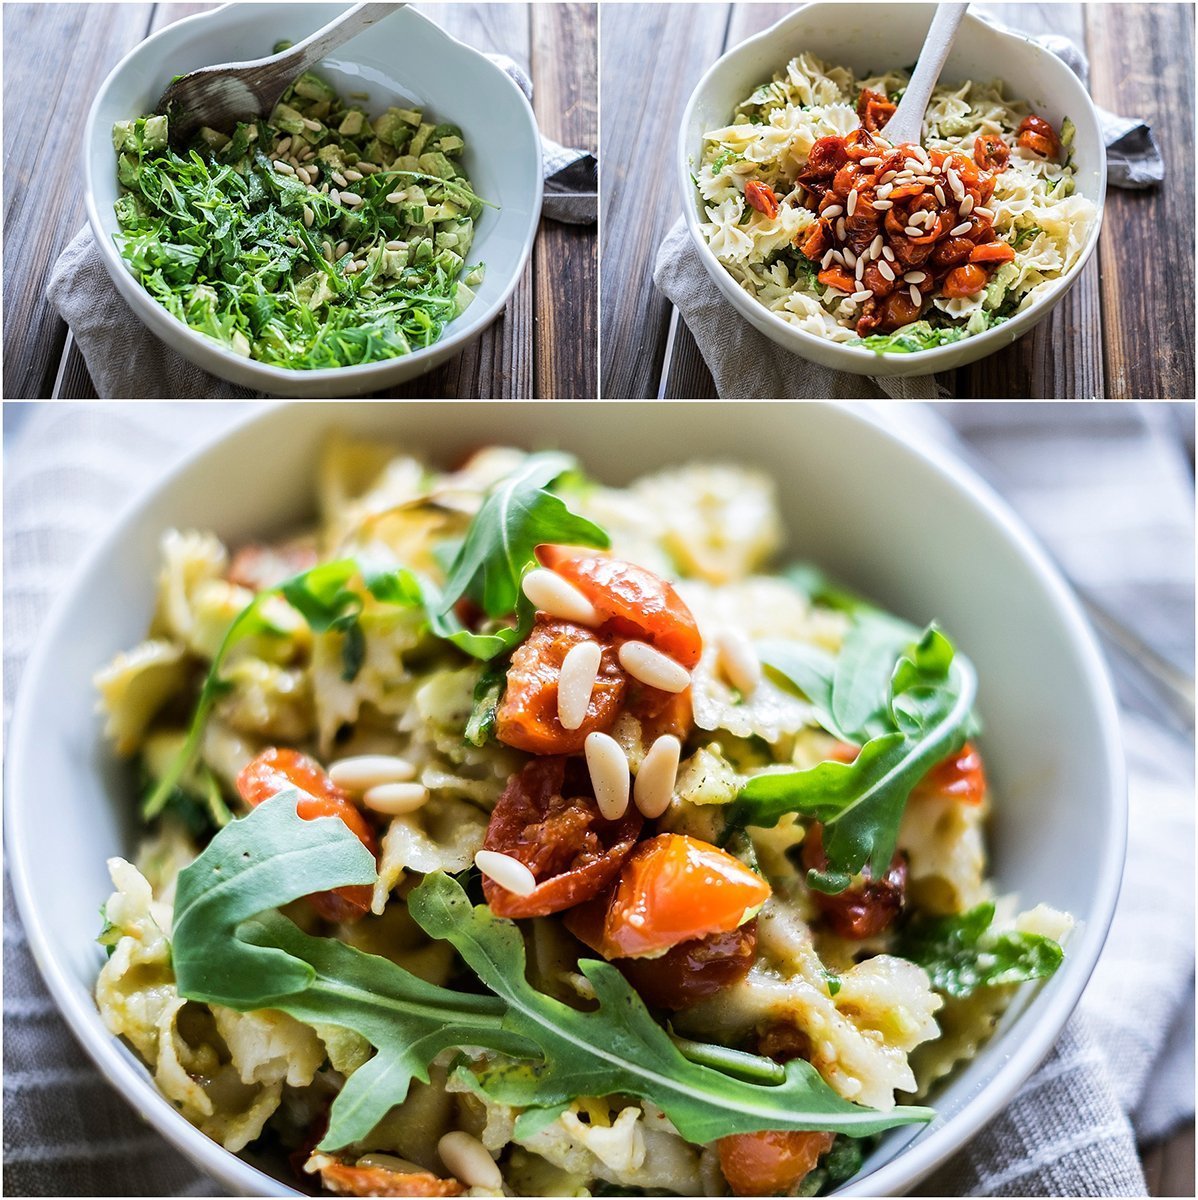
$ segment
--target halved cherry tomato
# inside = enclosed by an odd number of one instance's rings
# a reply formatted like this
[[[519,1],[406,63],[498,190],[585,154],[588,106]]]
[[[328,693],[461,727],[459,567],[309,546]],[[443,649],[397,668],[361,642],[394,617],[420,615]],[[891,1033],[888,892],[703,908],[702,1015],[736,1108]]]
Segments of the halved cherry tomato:
[[[296,787],[300,792],[296,811],[304,821],[329,816],[340,818],[377,859],[378,849],[374,833],[360,811],[343,791],[337,787],[314,759],[291,748],[267,748],[251,761],[237,777],[237,790],[249,807],[255,807],[287,788]],[[354,885],[309,895],[308,899],[319,914],[329,921],[353,922],[370,910],[373,889],[367,885]]]
[[[755,180],[746,181],[744,194],[746,200],[750,206],[770,219],[777,217],[779,210],[778,200],[773,190],[767,185]]]
[[[229,581],[256,592],[272,587],[296,574],[314,567],[319,560],[315,544],[304,540],[298,540],[275,546],[255,543],[241,547],[234,555],[226,576]]]
[[[972,264],[954,268],[945,276],[941,290],[944,297],[968,297],[976,294],[987,285],[987,276],[982,268]]]
[[[622,869],[604,915],[601,939],[591,943],[607,958],[659,955],[674,946],[713,934],[735,930],[771,893],[767,882],[726,851],[686,835],[664,833],[641,843],[632,851]]]
[[[612,822],[603,818],[591,793],[586,769],[581,760],[556,757],[534,759],[510,779],[491,815],[483,847],[512,856],[528,866],[539,884],[531,894],[521,897],[484,877],[482,886],[488,903],[495,915],[513,918],[547,916],[593,899],[614,881],[639,836],[644,819],[631,803],[623,819]]]
[[[987,792],[987,784],[982,759],[972,743],[966,742],[960,751],[948,757],[930,770],[917,786],[913,794],[917,796],[952,799],[969,804],[981,804]]]
[[[862,127],[872,133],[880,131],[895,113],[897,107],[886,96],[870,89],[863,89],[859,98],[857,111]]]
[[[509,746],[539,755],[569,754],[579,752],[590,732],[608,729],[617,718],[627,687],[627,677],[619,664],[614,643],[590,629],[565,621],[538,617],[528,638],[514,651],[507,675],[507,685],[496,714],[496,737]],[[563,661],[572,647],[588,641],[599,643],[603,655],[584,721],[577,730],[565,730],[558,717],[558,688]]]
[[[763,1131],[754,1133],[729,1135],[717,1141],[721,1170],[733,1194],[740,1196],[783,1196],[792,1194],[794,1189],[816,1166],[820,1157],[830,1149],[835,1135],[828,1132],[800,1131]]]
[[[830,287],[847,293],[851,293],[856,290],[856,285],[852,276],[840,266],[834,264],[828,268],[819,272],[817,276],[819,283],[826,287]]]
[[[1013,260],[1015,256],[1014,250],[1008,243],[1001,241],[996,241],[976,246],[970,254],[970,261],[974,263],[988,263],[999,264]]]
[[[834,134],[816,139],[808,156],[805,171],[817,176],[825,176],[834,175],[846,162],[847,156],[843,139]]]
[[[756,957],[757,922],[753,919],[733,930],[677,944],[659,958],[623,958],[614,960],[617,966],[648,1005],[674,1011],[682,1010],[731,986],[747,974]]]
[[[981,134],[974,141],[974,162],[985,171],[1000,172],[1005,169],[1009,161],[1010,150],[1000,136]]]
[[[804,234],[797,235],[802,239],[801,251],[809,260],[820,260],[832,244],[831,239],[824,221],[818,221]]]
[[[859,940],[875,936],[890,926],[903,909],[907,872],[906,858],[900,854],[896,854],[884,879],[877,881],[870,878],[869,867],[864,868],[861,879],[842,892],[830,895],[812,889],[811,896],[833,932],[844,938]],[[802,844],[802,862],[808,870],[826,870],[828,863],[822,844],[822,825],[817,822],[809,828]]]
[[[1035,114],[1025,117],[1018,128],[1017,137],[1017,144],[1054,161],[1060,158],[1062,147],[1057,133],[1047,120]]]
[[[693,615],[672,586],[651,571],[632,563],[599,554],[579,554],[577,548],[549,545],[536,547],[537,558],[542,565],[556,572],[581,591],[602,616],[611,630],[625,637],[645,640],[689,670],[698,663],[702,650],[702,640]]]
[[[464,1195],[466,1188],[457,1180],[440,1178],[425,1170],[399,1171],[379,1166],[358,1166],[327,1155],[318,1155],[316,1166],[323,1184],[330,1193],[340,1196],[375,1197],[447,1197]]]

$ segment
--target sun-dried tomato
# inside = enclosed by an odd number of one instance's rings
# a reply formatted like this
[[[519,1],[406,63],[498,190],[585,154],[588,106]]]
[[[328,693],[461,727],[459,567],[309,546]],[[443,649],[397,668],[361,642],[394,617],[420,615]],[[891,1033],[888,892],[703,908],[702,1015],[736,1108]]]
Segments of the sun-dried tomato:
[[[730,1135],[717,1140],[721,1170],[734,1196],[780,1196],[791,1195],[796,1186],[814,1169],[820,1158],[832,1146],[834,1135],[828,1132],[796,1131],[764,1131],[752,1133]]]
[[[894,114],[897,106],[884,95],[870,89],[862,89],[857,111],[862,126],[872,133],[880,132]]]
[[[681,943],[655,959],[621,958],[613,961],[642,998],[651,1006],[674,1011],[684,1009],[729,987],[747,974],[755,959],[757,939],[757,920],[753,919],[736,929]]]
[[[1045,119],[1035,114],[1031,114],[1023,119],[1017,131],[1017,144],[1053,161],[1060,159],[1062,148],[1060,140],[1051,124]]]
[[[320,1178],[326,1189],[334,1195],[365,1197],[446,1197],[463,1195],[466,1189],[458,1180],[440,1178],[425,1170],[399,1171],[380,1166],[358,1166],[320,1154],[317,1159]]]
[[[529,896],[518,896],[485,877],[482,884],[488,904],[496,915],[514,918],[547,916],[593,899],[614,881],[640,834],[644,818],[631,803],[620,821],[604,820],[593,797],[585,766],[579,758],[547,757],[532,760],[510,779],[491,815],[483,847],[516,858],[531,870],[539,885]]]
[[[570,754],[580,751],[589,733],[609,729],[618,716],[629,680],[618,662],[616,643],[591,629],[562,620],[538,617],[528,638],[514,651],[508,671],[506,689],[496,712],[496,737],[507,745],[538,755]],[[578,729],[566,730],[558,718],[558,688],[562,664],[571,648],[587,641],[599,643],[603,654],[584,720]]]
[[[293,786],[301,790],[297,805],[298,814],[304,821],[329,816],[340,818],[377,859],[378,849],[373,829],[345,792],[338,788],[315,760],[291,748],[267,748],[242,769],[237,779],[237,791],[251,808]],[[354,885],[309,895],[308,899],[319,914],[329,921],[353,922],[370,910],[373,889],[368,885]]]
[[[761,213],[769,219],[774,219],[779,214],[779,203],[773,190],[767,185],[755,180],[750,180],[745,183],[745,199],[752,208]]]
[[[868,866],[863,869],[860,880],[842,892],[832,895],[812,889],[811,896],[832,931],[841,937],[858,940],[875,936],[890,926],[902,910],[905,900],[907,865],[905,856],[900,852],[895,854],[886,876],[880,882],[871,878]],[[802,845],[802,861],[806,869],[824,871],[828,865],[822,842],[822,824],[815,823],[808,829]]]
[[[536,554],[542,565],[556,572],[582,592],[604,619],[604,631],[627,638],[644,640],[689,670],[697,664],[702,652],[702,639],[692,613],[671,584],[644,567],[602,554],[579,554],[576,548],[551,545],[537,546]]]

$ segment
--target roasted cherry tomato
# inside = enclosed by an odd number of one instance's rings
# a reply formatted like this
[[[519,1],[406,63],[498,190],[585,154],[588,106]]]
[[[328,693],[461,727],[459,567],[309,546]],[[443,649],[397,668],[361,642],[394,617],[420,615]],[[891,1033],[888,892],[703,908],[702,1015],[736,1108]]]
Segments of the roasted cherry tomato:
[[[307,541],[294,541],[276,546],[257,544],[245,545],[235,553],[227,573],[227,580],[256,592],[272,587],[295,575],[314,567],[319,560],[315,545]]]
[[[896,112],[896,105],[889,100],[887,96],[869,89],[863,89],[860,96],[857,111],[861,126],[872,133],[879,132]]]
[[[983,244],[976,245],[969,256],[972,263],[1000,264],[1014,260],[1015,252],[1011,245],[1002,241],[994,241]]]
[[[841,937],[858,940],[874,936],[889,927],[900,913],[904,904],[907,869],[905,857],[897,852],[883,881],[875,881],[870,876],[868,867],[864,868],[861,879],[844,891],[833,895],[826,894],[813,889],[810,894],[832,931]],[[808,870],[826,870],[828,863],[822,844],[822,825],[815,823],[808,829],[802,845],[802,862]]]
[[[717,1141],[721,1170],[733,1194],[740,1196],[783,1196],[792,1194],[795,1187],[807,1176],[834,1142],[834,1134],[826,1132],[792,1131],[764,1131],[753,1133],[729,1135]]]
[[[316,1158],[315,1164],[325,1188],[334,1195],[366,1197],[446,1197],[463,1195],[466,1189],[457,1179],[442,1179],[425,1170],[415,1169],[410,1172],[400,1171],[378,1166],[357,1166],[321,1153]]]
[[[1061,157],[1062,146],[1056,131],[1047,120],[1035,114],[1031,114],[1023,119],[1018,129],[1017,144],[1051,160],[1057,160]]]
[[[947,297],[965,297],[975,295],[985,287],[988,281],[987,275],[982,268],[971,263],[951,269],[942,283],[942,294]]]
[[[491,814],[483,847],[512,856],[528,866],[539,884],[529,896],[517,896],[484,876],[482,889],[494,914],[512,918],[538,917],[556,913],[593,899],[613,882],[632,849],[641,830],[644,818],[631,803],[624,817],[614,822],[603,818],[592,795],[584,763],[562,756],[530,760],[509,782]]]
[[[767,882],[726,851],[689,836],[665,832],[638,845],[625,862],[605,910],[601,938],[591,943],[607,958],[657,955],[681,943],[737,929],[771,894]]]
[[[755,959],[757,940],[757,922],[754,918],[736,929],[677,944],[659,958],[621,958],[613,961],[647,1004],[672,1011],[684,1009],[729,987],[747,974]]]
[[[249,807],[254,807],[284,790],[293,786],[301,790],[297,805],[298,814],[304,821],[329,816],[340,818],[377,859],[377,843],[372,829],[360,811],[343,791],[336,786],[315,760],[293,749],[285,748],[270,748],[263,751],[242,770],[237,779],[237,790]],[[353,922],[370,910],[373,889],[367,885],[355,885],[312,894],[308,898],[319,915],[330,921]]]
[[[702,650],[702,640],[693,615],[672,586],[652,572],[635,564],[600,554],[580,554],[575,547],[544,545],[537,547],[536,554],[542,565],[556,572],[582,592],[604,619],[606,630],[627,638],[644,640],[689,670],[698,663]]]
[[[496,735],[504,744],[538,755],[570,754],[580,751],[589,733],[608,729],[618,716],[627,687],[627,677],[619,664],[614,643],[590,629],[565,621],[538,617],[529,636],[513,653],[507,676],[507,685],[496,714]],[[558,717],[558,688],[562,664],[570,648],[587,641],[600,643],[603,655],[584,721],[577,730],[565,730]]]
[[[981,134],[974,141],[974,160],[981,169],[991,172],[1000,172],[1006,169],[1009,161],[1010,150],[1000,136]]]
[[[747,202],[752,208],[761,213],[771,220],[778,216],[779,208],[779,203],[773,190],[767,185],[755,180],[746,181],[744,194]]]
[[[981,757],[972,743],[966,742],[960,750],[932,768],[917,786],[913,794],[917,796],[952,799],[969,804],[981,804],[987,792],[987,783]]]

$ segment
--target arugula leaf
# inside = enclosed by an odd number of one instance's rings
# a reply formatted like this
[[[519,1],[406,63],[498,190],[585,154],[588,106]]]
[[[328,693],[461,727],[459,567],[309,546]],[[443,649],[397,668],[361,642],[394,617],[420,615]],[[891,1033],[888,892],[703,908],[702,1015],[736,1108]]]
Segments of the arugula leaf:
[[[723,1134],[764,1129],[832,1129],[859,1136],[931,1118],[931,1109],[902,1107],[881,1114],[844,1101],[801,1059],[786,1065],[779,1083],[777,1064],[742,1054],[736,1075],[693,1061],[683,1054],[612,965],[584,960],[579,966],[595,988],[600,1006],[588,1013],[568,1007],[527,983],[524,941],[515,923],[495,918],[486,906],[473,907],[460,884],[441,872],[429,875],[408,897],[409,911],[430,936],[448,940],[493,994],[460,993],[428,984],[395,964],[332,939],[310,937],[272,909],[311,891],[374,881],[374,863],[353,834],[337,819],[300,820],[294,790],[275,796],[220,832],[196,860],[179,874],[171,948],[180,995],[245,1011],[269,1006],[302,1020],[354,1029],[378,1052],[350,1078],[333,1105],[322,1148],[335,1149],[365,1137],[382,1116],[405,1097],[412,1079],[427,1080],[430,1059],[448,1047],[483,1048],[503,1056],[484,1058],[472,1083],[497,1100],[527,1108],[521,1131],[551,1119],[578,1095],[632,1094],[659,1104],[688,1139],[703,1143]],[[743,1079],[754,1061],[769,1084]]]
[[[491,665],[481,675],[473,691],[473,707],[465,728],[465,738],[473,745],[481,747],[494,735],[497,719],[497,709],[506,685],[506,667]]]
[[[607,548],[611,543],[606,531],[570,510],[561,498],[548,490],[549,485],[576,466],[572,457],[554,452],[533,454],[492,488],[473,520],[451,568],[438,613],[445,618],[462,597],[470,598],[491,618],[504,618],[516,610],[522,574],[535,561],[534,548],[541,543],[579,544]]]
[[[809,883],[827,891],[842,891],[867,863],[875,879],[885,874],[895,851],[899,824],[909,793],[931,768],[962,746],[969,731],[977,680],[970,663],[954,653],[951,643],[934,625],[898,661],[892,674],[888,707],[875,724],[880,728],[862,747],[854,763],[827,761],[803,771],[766,773],[751,778],[727,810],[731,829],[746,825],[773,826],[785,813],[798,812],[823,821],[828,873],[809,873]],[[807,672],[797,686],[823,686]],[[774,653],[772,666],[782,661]]]
[[[992,902],[986,902],[962,914],[935,918],[918,916],[905,927],[897,952],[926,969],[935,989],[955,998],[967,997],[979,988],[1018,983],[1052,976],[1063,960],[1063,950],[1056,940],[1040,935],[1010,931],[995,934],[991,929],[996,907]]]
[[[846,635],[836,660],[831,700],[833,717],[837,725],[851,734],[848,740],[857,742],[866,731],[887,732],[878,727],[885,714],[888,687],[895,660],[911,642],[914,631],[906,623],[887,616],[859,613]]]

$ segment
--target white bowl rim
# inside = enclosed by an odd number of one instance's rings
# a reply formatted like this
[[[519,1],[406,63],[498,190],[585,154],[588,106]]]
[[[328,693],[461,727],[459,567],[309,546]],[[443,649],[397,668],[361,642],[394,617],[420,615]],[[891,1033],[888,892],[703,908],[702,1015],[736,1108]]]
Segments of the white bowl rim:
[[[524,275],[538,233],[543,200],[543,173],[538,169],[529,225],[520,251],[519,264],[502,291],[470,324],[454,332],[451,321],[441,339],[397,359],[308,371],[285,368],[240,356],[220,343],[202,335],[168,313],[138,284],[103,227],[92,179],[90,151],[96,136],[96,125],[101,100],[131,58],[154,41],[190,23],[206,20],[238,6],[238,0],[228,0],[214,9],[190,15],[163,27],[131,48],[110,71],[94,97],[85,124],[82,148],[85,202],[89,225],[106,267],[123,298],[159,340],[180,334],[191,344],[236,366],[238,371],[258,374],[266,392],[272,383],[294,386],[298,381],[313,385],[338,381],[361,382],[361,391],[371,391],[370,380],[401,362],[408,365],[436,356],[439,362],[480,335],[499,316]],[[442,37],[475,57],[484,68],[501,76],[518,96],[537,147],[541,146],[539,126],[528,98],[508,73],[487,58],[486,54],[452,36],[425,14],[409,4],[406,11],[427,24]],[[379,379],[378,387],[387,387],[387,379]]]
[[[684,223],[710,276],[734,308],[741,300],[756,304],[760,316],[780,337],[773,339],[785,349],[807,358],[804,347],[821,348],[834,347],[833,353],[846,355],[863,367],[889,361],[915,359],[927,366],[927,374],[951,367],[965,342],[973,348],[994,343],[986,353],[998,351],[1026,333],[1074,285],[1097,247],[1105,210],[1107,171],[1105,146],[1100,143],[1099,194],[1094,200],[1097,215],[1086,243],[1074,265],[1033,305],[1002,324],[959,341],[910,354],[891,352],[881,354],[866,347],[836,342],[788,323],[741,288],[716,257],[699,231],[691,177],[693,148],[687,136],[693,110],[710,81],[728,58],[753,44],[765,41],[819,7],[843,9],[845,0],[811,0],[781,18],[770,27],[728,49],[704,73],[692,93],[683,112],[678,137],[678,158]],[[1037,45],[1032,37],[1011,29],[999,28],[973,13],[966,13],[965,20],[985,29],[991,36]],[[1058,58],[1061,68],[1072,76],[1097,127],[1102,130],[1094,103],[1085,84]]]
[[[863,424],[949,482],[996,523],[1047,592],[1070,637],[1086,677],[1102,731],[1110,789],[1103,816],[1109,823],[1103,858],[1093,866],[1096,880],[1094,910],[1070,944],[1064,967],[1054,978],[1052,995],[1035,997],[1041,1008],[1034,1022],[1021,1014],[1024,1035],[973,1098],[943,1124],[938,1117],[914,1144],[899,1149],[893,1158],[833,1194],[858,1196],[899,1195],[944,1162],[1009,1101],[1052,1048],[1087,984],[1104,945],[1120,891],[1127,840],[1126,777],[1118,710],[1111,682],[1089,622],[1059,571],[1010,507],[984,480],[946,451],[919,443],[858,403],[795,402],[835,408]],[[16,903],[33,957],[51,994],[76,1039],[125,1100],[173,1144],[220,1181],[231,1181],[243,1194],[303,1194],[214,1142],[183,1117],[158,1090],[143,1064],[103,1023],[98,1010],[58,961],[45,929],[20,855],[11,852],[7,860]],[[121,506],[108,529],[76,565],[52,605],[24,667],[9,729],[3,802],[5,849],[23,845],[26,809],[14,796],[12,781],[23,777],[24,746],[29,743],[34,721],[29,680],[38,678],[59,642],[59,629],[80,581],[126,536],[127,527],[183,474],[258,423],[287,419],[288,404],[258,405],[186,453],[157,481],[133,495]],[[334,414],[345,402],[307,404]],[[425,405],[428,401],[393,401],[397,404]]]

